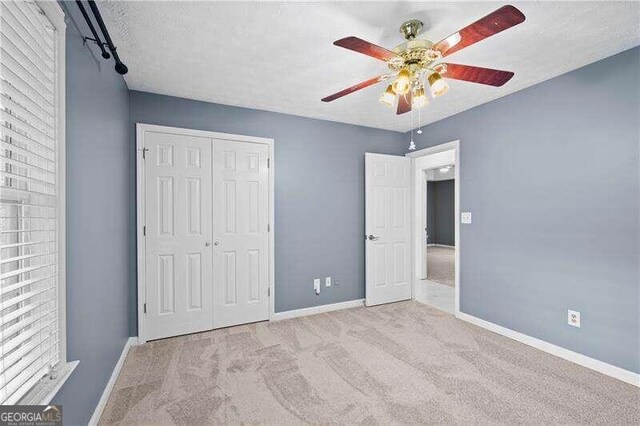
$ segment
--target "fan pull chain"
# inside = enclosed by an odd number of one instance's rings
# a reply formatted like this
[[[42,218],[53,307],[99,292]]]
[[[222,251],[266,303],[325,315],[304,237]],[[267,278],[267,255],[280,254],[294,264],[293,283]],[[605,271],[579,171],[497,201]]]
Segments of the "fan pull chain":
[[[410,144],[408,149],[411,151],[415,150],[416,148],[416,146],[413,138],[414,120],[414,113],[412,108],[410,115],[411,113],[411,137]]]
[[[421,110],[423,108],[418,109],[418,121],[419,127],[416,133],[419,135],[422,134],[421,123]]]

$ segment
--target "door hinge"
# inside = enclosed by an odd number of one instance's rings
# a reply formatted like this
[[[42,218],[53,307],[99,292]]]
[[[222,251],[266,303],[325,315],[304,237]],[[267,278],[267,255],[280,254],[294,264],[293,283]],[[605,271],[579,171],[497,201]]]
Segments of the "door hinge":
[[[145,313],[146,315],[147,311],[147,306],[145,302],[143,305],[143,313]]]
[[[143,160],[146,159],[146,152],[150,150],[147,148],[143,148],[142,150],[143,156]]]
[[[270,288],[269,286],[267,293],[268,297],[270,297]]]
[[[146,236],[146,226],[143,226],[143,236]]]
[[[267,168],[270,168],[270,158],[267,158]]]
[[[270,232],[270,224],[267,224],[267,232]]]

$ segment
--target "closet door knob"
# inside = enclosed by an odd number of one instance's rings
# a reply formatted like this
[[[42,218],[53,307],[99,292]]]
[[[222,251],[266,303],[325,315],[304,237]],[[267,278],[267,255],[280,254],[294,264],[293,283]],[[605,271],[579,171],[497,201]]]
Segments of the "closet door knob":
[[[205,246],[208,247],[212,244],[209,242],[205,242]]]
[[[215,241],[214,244],[214,246],[219,246],[220,244],[220,242],[219,241]]]

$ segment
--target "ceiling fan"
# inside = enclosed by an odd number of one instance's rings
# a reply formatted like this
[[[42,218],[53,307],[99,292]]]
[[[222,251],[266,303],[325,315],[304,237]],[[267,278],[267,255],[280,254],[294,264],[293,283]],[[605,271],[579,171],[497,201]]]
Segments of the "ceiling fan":
[[[439,62],[442,58],[482,40],[521,23],[525,20],[524,14],[514,6],[506,5],[442,40],[435,44],[429,40],[416,38],[423,26],[420,20],[408,20],[401,25],[400,31],[407,41],[389,50],[356,37],[348,37],[335,41],[334,45],[358,52],[386,62],[391,73],[377,76],[323,98],[322,101],[329,102],[393,77],[396,77],[381,96],[379,101],[392,108],[397,98],[397,114],[402,114],[429,104],[425,89],[427,81],[433,98],[446,94],[449,88],[445,78],[449,78],[499,87],[503,85],[513,77],[514,72],[458,64]]]

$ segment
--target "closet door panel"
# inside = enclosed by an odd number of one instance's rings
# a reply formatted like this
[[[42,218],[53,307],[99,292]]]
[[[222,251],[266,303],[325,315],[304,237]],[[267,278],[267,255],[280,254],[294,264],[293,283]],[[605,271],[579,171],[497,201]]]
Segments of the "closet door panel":
[[[144,242],[146,249],[146,303],[147,339],[150,340],[211,329],[213,325],[213,262],[211,242],[212,238],[212,142],[209,138],[154,132],[146,132],[145,137],[145,212],[146,234]]]
[[[269,319],[268,287],[269,267],[269,249],[268,226],[269,198],[268,145],[224,140],[214,140],[214,196],[213,200],[214,258],[214,328],[265,320]]]

